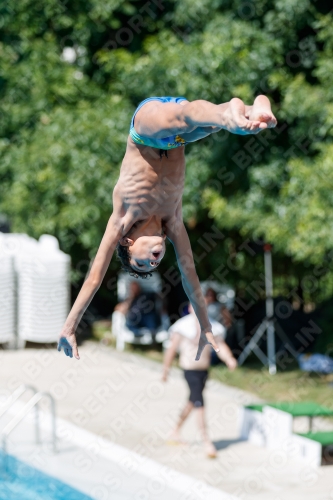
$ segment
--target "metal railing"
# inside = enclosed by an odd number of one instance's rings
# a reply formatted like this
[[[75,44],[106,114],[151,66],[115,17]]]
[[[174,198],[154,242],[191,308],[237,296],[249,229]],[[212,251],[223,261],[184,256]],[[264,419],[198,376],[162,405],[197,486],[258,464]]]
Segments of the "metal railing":
[[[39,404],[43,398],[48,398],[50,402],[51,416],[52,439],[53,451],[55,454],[57,450],[56,441],[56,418],[55,401],[49,392],[38,392],[34,387],[26,385],[22,385],[12,394],[0,409],[0,419],[11,407],[27,390],[31,390],[34,394],[9,423],[4,428],[1,433],[1,440],[5,463],[5,468],[7,468],[7,440],[9,435],[30,411],[35,408],[35,424],[36,444],[41,443],[40,436]]]
[[[11,395],[0,407],[0,419],[11,407],[26,391],[30,390],[35,394],[38,392],[36,388],[32,386],[23,384],[18,387]]]
[[[14,391],[11,395],[3,404],[0,408],[0,418],[4,416],[21,396],[23,396],[27,391],[31,391],[34,395],[38,392],[36,388],[30,385],[22,384]],[[38,443],[40,442],[39,427],[39,408],[37,404],[34,411],[36,411],[35,418],[35,430],[36,442]]]

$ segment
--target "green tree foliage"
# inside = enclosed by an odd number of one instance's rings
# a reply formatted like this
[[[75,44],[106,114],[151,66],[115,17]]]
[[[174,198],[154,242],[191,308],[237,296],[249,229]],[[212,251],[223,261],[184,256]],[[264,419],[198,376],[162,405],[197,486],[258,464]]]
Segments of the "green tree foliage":
[[[224,239],[211,247],[206,258],[197,258],[198,274],[245,284],[262,270],[262,257],[255,258],[244,246],[246,239],[263,238],[273,243],[275,248],[275,268],[279,290],[285,292],[299,283],[306,274],[315,273],[320,285],[306,292],[309,299],[332,294],[331,252],[333,248],[332,223],[332,154],[333,92],[331,84],[333,46],[332,15],[326,11],[326,2],[305,0],[253,1],[208,0],[139,1],[99,0],[64,2],[56,0],[24,1],[3,3],[0,8],[0,212],[8,214],[14,230],[26,231],[35,236],[47,231],[59,237],[62,247],[78,260],[81,252],[92,255],[98,245],[112,206],[112,189],[116,181],[124,150],[131,115],[139,101],[150,95],[183,95],[191,100],[200,98],[219,103],[237,95],[250,103],[259,92],[269,95],[279,121],[278,128],[252,137],[240,137],[221,132],[187,148],[187,180],[184,196],[184,213],[196,255],[202,255],[202,234],[213,226],[223,232]],[[229,262],[227,269],[217,272],[223,262]],[[320,271],[315,271],[325,261]]]

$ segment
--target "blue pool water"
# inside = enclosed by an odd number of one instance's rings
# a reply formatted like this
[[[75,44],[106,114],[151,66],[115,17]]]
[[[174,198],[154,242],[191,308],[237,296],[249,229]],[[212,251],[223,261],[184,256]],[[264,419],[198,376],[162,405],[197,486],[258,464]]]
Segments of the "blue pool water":
[[[7,458],[7,471],[5,474],[3,456],[0,452],[0,500],[93,500],[92,497],[86,495],[66,484],[32,467],[10,455]]]

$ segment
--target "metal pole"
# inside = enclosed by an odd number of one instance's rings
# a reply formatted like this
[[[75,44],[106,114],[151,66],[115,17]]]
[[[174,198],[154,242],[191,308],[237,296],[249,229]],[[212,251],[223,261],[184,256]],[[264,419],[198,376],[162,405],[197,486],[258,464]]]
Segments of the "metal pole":
[[[271,375],[275,375],[277,371],[276,364],[275,342],[275,337],[274,324],[272,320],[270,320],[269,322],[268,320],[267,333],[267,351],[269,368],[269,372]]]
[[[53,452],[55,453],[57,452],[56,439],[57,441],[56,434],[56,417],[55,402],[52,396],[50,396],[51,411],[52,425],[52,434],[53,448]]]
[[[7,447],[7,440],[6,436],[3,436],[2,441],[3,459],[4,470],[6,474],[8,471],[8,464]]]
[[[267,244],[264,247],[265,280],[266,302],[267,330],[267,350],[269,370],[270,375],[276,374],[277,369],[276,368],[275,337],[274,322],[273,318],[274,314],[273,291],[273,283],[272,262],[271,245]]]
[[[48,398],[50,402],[50,406],[51,426],[51,432],[52,438],[53,452],[56,453],[57,451],[57,445],[56,424],[56,414],[55,401],[53,397],[50,393],[46,392],[42,392],[41,395]]]
[[[18,305],[19,301],[18,292],[18,276],[15,269],[14,276],[14,282],[15,286],[14,291],[15,298],[14,315],[14,335],[15,333],[14,348],[16,350],[18,350],[19,344],[19,336],[18,323],[19,325],[18,316]]]
[[[35,407],[35,432],[36,444],[40,444],[41,440],[40,439],[39,414],[39,403],[37,403]]]

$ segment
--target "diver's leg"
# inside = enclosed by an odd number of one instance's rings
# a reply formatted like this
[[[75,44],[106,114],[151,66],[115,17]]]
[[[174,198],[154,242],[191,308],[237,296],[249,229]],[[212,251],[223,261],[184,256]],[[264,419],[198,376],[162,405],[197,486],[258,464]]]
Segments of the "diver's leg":
[[[138,112],[136,116],[135,127],[137,132],[141,135],[158,139],[174,135],[191,133],[199,127],[212,127],[223,128],[233,133],[243,135],[256,133],[270,126],[275,126],[276,122],[275,118],[270,109],[270,105],[264,104],[262,99],[256,107],[256,100],[248,118],[246,115],[247,111],[244,103],[240,99],[234,98],[229,102],[216,105],[208,101],[200,100],[182,103],[183,105],[175,103],[162,103],[158,101],[151,101],[144,105]],[[263,108],[259,113],[259,107]]]

